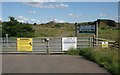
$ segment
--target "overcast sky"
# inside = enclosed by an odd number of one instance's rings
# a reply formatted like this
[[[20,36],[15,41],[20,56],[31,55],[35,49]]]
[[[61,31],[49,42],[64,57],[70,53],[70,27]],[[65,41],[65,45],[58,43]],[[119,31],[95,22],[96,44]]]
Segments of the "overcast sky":
[[[21,22],[38,23],[45,23],[50,21],[63,22],[83,22],[94,21],[98,19],[111,19],[117,21],[118,21],[118,2],[45,2],[42,0],[40,1],[42,2],[4,2],[0,3],[1,6],[2,4],[2,11],[0,16],[0,20],[7,21],[9,16],[14,16],[17,20]],[[44,0],[46,1],[48,0]],[[51,0],[53,1],[55,0]]]

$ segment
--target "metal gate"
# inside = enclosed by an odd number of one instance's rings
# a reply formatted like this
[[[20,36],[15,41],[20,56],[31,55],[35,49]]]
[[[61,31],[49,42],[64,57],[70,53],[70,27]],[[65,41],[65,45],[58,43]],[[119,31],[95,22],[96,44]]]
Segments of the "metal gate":
[[[33,48],[32,52],[18,52],[17,49],[17,38],[11,38],[5,39],[7,38],[2,38],[2,44],[1,42],[2,48],[2,50],[0,50],[0,53],[49,53],[47,52],[52,53],[63,53],[62,48],[62,38],[57,37],[53,38],[54,37],[49,37],[49,41],[47,42],[44,40],[47,38],[33,38],[33,45],[32,43]],[[92,38],[90,37],[78,37],[77,40],[77,48],[85,48],[92,47]]]

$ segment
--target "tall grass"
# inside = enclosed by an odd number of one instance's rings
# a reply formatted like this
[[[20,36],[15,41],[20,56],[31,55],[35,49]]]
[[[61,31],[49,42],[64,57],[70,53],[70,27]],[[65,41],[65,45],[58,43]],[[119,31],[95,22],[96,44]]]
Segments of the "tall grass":
[[[86,57],[90,60],[94,61],[95,62],[106,69],[114,75],[119,75],[118,71],[119,73],[118,69],[119,70],[118,56],[118,51],[117,50],[105,49],[100,48],[100,50],[92,49],[84,49],[85,51],[84,52],[86,53],[81,53],[83,50],[78,51],[82,54],[82,55]]]
[[[118,61],[119,58],[118,57],[119,53],[118,55],[118,50],[114,49],[105,49],[99,48],[99,51],[98,48],[90,49],[92,48],[85,48],[83,49],[79,49],[75,50],[73,49],[67,52],[67,54],[72,55],[81,55],[85,57],[89,60],[95,62],[100,65],[100,66],[105,68],[106,69],[111,73],[114,75],[119,75],[119,71],[120,67],[119,65],[120,65]]]
[[[117,41],[118,39],[118,33],[120,30],[112,30],[108,29],[104,30],[99,29],[99,37],[102,38],[106,39],[113,40]],[[109,37],[108,38],[108,36],[109,36]]]
[[[73,48],[66,52],[67,55],[79,55],[80,52],[78,51],[80,50],[74,49]]]
[[[74,25],[64,25],[63,27],[59,27],[59,28],[54,26],[48,25],[38,25],[40,26],[34,25],[33,27],[35,30],[35,36],[38,37],[54,37],[69,36],[74,36],[75,34],[75,29]],[[99,38],[107,39],[117,41],[118,39],[118,33],[120,30],[116,30],[104,29],[104,30],[99,28],[98,33]],[[95,34],[78,34],[78,38],[80,36],[81,37],[92,36]]]
[[[33,26],[33,27],[35,30],[35,37],[56,37],[69,36],[74,36],[74,30],[71,30],[74,28],[66,27],[62,27],[58,28],[50,26]]]

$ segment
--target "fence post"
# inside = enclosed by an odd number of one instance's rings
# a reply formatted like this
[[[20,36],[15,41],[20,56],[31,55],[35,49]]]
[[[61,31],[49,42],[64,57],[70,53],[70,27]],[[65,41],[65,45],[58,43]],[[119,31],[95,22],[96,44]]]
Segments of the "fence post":
[[[92,42],[92,41],[91,37],[89,38],[90,46],[91,48]]]
[[[95,34],[93,37],[93,48],[95,45]]]
[[[63,56],[62,44],[62,37],[61,39],[61,48],[62,54]]]
[[[8,34],[5,34],[6,40],[6,44],[8,47]]]
[[[47,53],[49,56],[49,44],[50,38],[45,38],[44,40],[47,44],[46,49],[47,47]]]
[[[47,41],[47,53],[49,56],[49,41]]]

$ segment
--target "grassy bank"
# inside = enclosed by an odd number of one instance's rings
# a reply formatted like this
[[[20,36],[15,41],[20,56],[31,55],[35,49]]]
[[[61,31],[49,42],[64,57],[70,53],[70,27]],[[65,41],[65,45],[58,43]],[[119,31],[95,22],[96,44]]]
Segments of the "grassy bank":
[[[68,26],[61,27],[47,26],[33,26],[33,27],[35,30],[35,37],[57,37],[70,36],[74,36],[74,30],[72,29],[74,29],[72,25]]]
[[[114,41],[118,40],[118,32],[120,32],[120,30],[113,30],[107,29],[109,30],[103,30],[99,29],[99,38],[102,38],[110,40],[116,40]],[[108,36],[109,36],[109,37],[108,38]]]
[[[89,60],[95,62],[100,65],[100,66],[105,68],[106,69],[111,73],[114,75],[119,75],[119,71],[118,70],[120,69],[119,65],[120,65],[118,62],[118,58],[119,60],[118,55],[118,50],[114,49],[105,49],[99,48],[99,51],[98,48],[90,49],[91,48],[86,48],[84,49],[76,49],[78,50],[73,49],[69,50],[66,54],[71,55],[81,55],[85,57]]]
[[[56,37],[71,36],[75,36],[75,29],[74,25],[70,25],[69,24],[65,25],[61,26],[63,27],[59,27],[48,25],[43,26],[45,25],[33,25],[33,27],[35,30],[35,37]],[[118,40],[118,33],[120,30],[118,30],[104,29],[104,30],[99,28],[98,32],[99,31],[98,35],[100,39],[101,38],[110,40],[114,40],[114,41]],[[95,34],[78,34],[78,36],[83,37],[88,36],[92,36]]]

